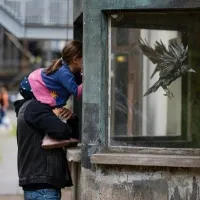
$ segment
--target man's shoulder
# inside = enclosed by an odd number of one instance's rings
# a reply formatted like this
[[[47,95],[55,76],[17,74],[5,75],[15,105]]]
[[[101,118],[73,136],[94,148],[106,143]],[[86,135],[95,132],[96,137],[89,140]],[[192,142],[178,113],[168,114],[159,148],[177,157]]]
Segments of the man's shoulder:
[[[18,117],[18,121],[22,120],[23,121],[25,120],[28,124],[32,124],[31,125],[36,127],[40,126],[40,121],[49,118],[52,114],[52,108],[46,104],[40,103],[39,101],[35,100],[30,100],[26,102],[25,102],[21,108]]]

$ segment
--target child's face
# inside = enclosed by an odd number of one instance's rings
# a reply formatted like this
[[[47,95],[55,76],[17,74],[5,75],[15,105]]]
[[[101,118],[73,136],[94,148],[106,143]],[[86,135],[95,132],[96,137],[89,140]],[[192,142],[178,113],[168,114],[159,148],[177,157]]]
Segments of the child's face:
[[[75,58],[74,61],[74,65],[76,69],[77,72],[81,72],[83,67],[82,58],[83,57],[79,58]]]

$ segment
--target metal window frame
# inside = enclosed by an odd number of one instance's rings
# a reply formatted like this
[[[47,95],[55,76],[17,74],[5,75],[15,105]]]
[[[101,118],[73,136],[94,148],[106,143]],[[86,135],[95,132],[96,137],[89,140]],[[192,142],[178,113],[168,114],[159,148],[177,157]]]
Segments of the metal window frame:
[[[111,78],[112,74],[111,67],[112,67],[111,62],[111,56],[112,58],[111,51],[111,20],[111,16],[112,14],[116,14],[116,10],[115,12],[109,12],[107,16],[108,16],[108,119],[107,117],[108,123],[108,148],[112,151],[116,151],[116,150],[120,145],[121,150],[125,150],[125,152],[127,148],[148,147],[159,148],[159,147],[166,148],[197,148],[194,144],[190,136],[190,134],[188,130],[187,131],[182,133],[181,136],[175,136],[169,137],[170,136],[157,137],[159,136],[151,137],[146,136],[142,137],[127,137],[123,136],[119,137],[117,136],[111,137],[111,128],[113,117],[113,112],[111,99],[112,93],[112,87]],[[161,11],[153,11],[154,13],[158,12],[159,13]],[[113,139],[115,142],[115,144],[112,143]],[[169,12],[172,10],[167,10],[169,11],[165,11],[165,12]],[[124,147],[121,142],[124,142]],[[183,124],[180,126],[184,126]],[[188,92],[188,87],[187,90]]]

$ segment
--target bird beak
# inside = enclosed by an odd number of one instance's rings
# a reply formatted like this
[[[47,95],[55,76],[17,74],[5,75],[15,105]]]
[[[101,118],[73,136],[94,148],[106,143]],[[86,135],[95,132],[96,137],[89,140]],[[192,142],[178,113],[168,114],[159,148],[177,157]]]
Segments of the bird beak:
[[[189,69],[188,72],[196,73],[196,71],[192,69]]]

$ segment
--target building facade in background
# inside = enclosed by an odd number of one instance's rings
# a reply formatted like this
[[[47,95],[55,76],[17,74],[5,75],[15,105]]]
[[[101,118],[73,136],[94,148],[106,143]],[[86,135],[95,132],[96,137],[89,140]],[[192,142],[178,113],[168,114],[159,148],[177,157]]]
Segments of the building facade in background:
[[[25,76],[38,67],[45,67],[49,65],[52,60],[60,57],[60,53],[67,40],[71,40],[73,37],[73,0],[46,0],[42,1],[32,0],[4,0],[0,2],[0,44],[0,84],[6,85],[9,89],[14,90],[18,85],[23,76]]]

